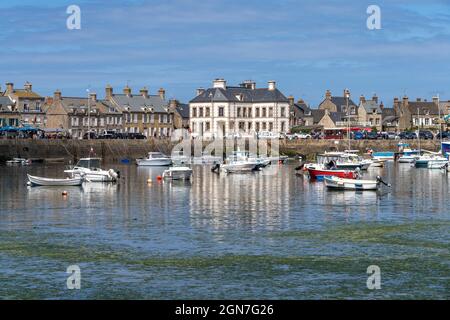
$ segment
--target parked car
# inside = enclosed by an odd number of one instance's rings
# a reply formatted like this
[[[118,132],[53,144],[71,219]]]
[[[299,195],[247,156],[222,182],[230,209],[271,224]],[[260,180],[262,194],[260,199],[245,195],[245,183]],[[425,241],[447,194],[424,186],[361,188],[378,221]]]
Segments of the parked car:
[[[294,140],[298,139],[297,135],[295,134],[286,134],[285,137],[287,140]]]
[[[386,132],[387,139],[393,140],[397,138],[397,133],[393,132]]]
[[[89,139],[87,138],[93,139],[97,139],[97,134],[94,132],[87,132],[83,135],[83,139]]]
[[[402,132],[398,135],[399,139],[417,139],[417,134],[414,132]]]
[[[276,139],[281,137],[280,135],[270,131],[262,131],[258,133],[257,137],[260,139]]]
[[[420,139],[429,140],[433,140],[434,138],[434,136],[432,132],[427,130],[420,130],[419,133],[419,137]]]
[[[298,139],[310,139],[313,137],[309,134],[301,133],[296,133],[298,134],[294,134],[296,135]]]
[[[365,135],[364,132],[358,131],[353,134],[353,139],[356,140],[360,140],[365,139]]]
[[[141,133],[128,133],[128,139],[147,139],[147,137]]]
[[[445,131],[443,132],[442,133],[442,137],[443,141],[445,139],[450,139],[450,131]],[[436,139],[440,139],[441,137],[440,133],[438,132],[436,135]]]
[[[371,140],[376,140],[380,137],[379,136],[377,132],[369,132],[368,134],[367,132],[366,139]]]

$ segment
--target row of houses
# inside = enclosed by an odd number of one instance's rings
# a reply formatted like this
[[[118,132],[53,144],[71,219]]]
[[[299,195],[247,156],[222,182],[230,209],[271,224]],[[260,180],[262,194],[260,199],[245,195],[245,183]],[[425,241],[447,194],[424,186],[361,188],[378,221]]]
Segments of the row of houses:
[[[148,137],[169,137],[174,129],[189,128],[189,106],[174,99],[166,100],[164,88],[159,89],[157,94],[151,95],[145,86],[137,93],[133,93],[131,88],[127,84],[122,93],[115,93],[110,85],[105,86],[105,94],[103,99],[99,99],[94,91],[83,97],[64,96],[60,90],[56,90],[52,97],[44,97],[34,91],[31,84],[27,82],[22,89],[16,89],[12,83],[7,83],[5,92],[0,90],[0,127],[11,126],[15,127],[24,126],[30,126],[42,129],[67,132],[74,138],[80,138],[88,132],[102,133],[106,131],[141,133]]]
[[[309,129],[332,129],[348,127],[375,128],[380,131],[401,131],[417,127],[437,129],[443,116],[450,114],[450,101],[440,101],[435,97],[430,101],[419,99],[412,101],[406,96],[401,99],[395,98],[389,108],[374,95],[368,100],[361,94],[356,104],[349,90],[344,90],[342,95],[335,96],[327,89],[322,102],[314,109],[300,98],[296,103],[293,96],[286,97],[277,87],[275,81],[269,81],[265,87],[257,88],[255,81],[245,81],[236,86],[229,86],[224,79],[215,79],[209,89],[199,88],[188,104],[184,104],[175,99],[168,100],[164,89],[159,89],[154,95],[145,87],[134,93],[127,84],[120,93],[116,93],[110,85],[106,85],[103,99],[99,99],[96,93],[92,92],[82,97],[65,96],[59,89],[51,97],[45,97],[34,91],[32,84],[27,81],[21,89],[14,88],[14,83],[7,83],[4,91],[0,86],[0,127],[11,126],[15,127],[30,126],[48,130],[64,130],[75,138],[80,138],[89,131],[99,133],[106,131],[141,133],[148,137],[169,137],[175,129],[185,128],[190,130],[193,135],[218,134],[231,134],[238,131],[250,134],[265,131],[276,133],[289,131],[294,127]]]

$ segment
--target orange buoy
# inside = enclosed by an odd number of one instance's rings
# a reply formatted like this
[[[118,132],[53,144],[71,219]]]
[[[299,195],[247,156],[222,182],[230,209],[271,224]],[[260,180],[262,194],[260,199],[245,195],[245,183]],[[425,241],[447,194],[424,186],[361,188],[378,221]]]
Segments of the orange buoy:
[[[159,176],[158,174],[157,179],[159,181],[163,180],[162,179],[162,176]]]

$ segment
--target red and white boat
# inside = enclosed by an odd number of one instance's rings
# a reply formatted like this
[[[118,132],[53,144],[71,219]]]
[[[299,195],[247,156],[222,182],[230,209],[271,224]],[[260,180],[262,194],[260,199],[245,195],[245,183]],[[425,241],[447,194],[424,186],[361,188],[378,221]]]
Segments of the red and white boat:
[[[305,165],[305,170],[307,170],[309,174],[311,179],[324,180],[322,179],[326,176],[335,176],[340,178],[349,179],[357,179],[359,175],[357,171],[346,170],[336,169],[329,169],[324,166],[325,165],[319,164],[307,164],[309,165]]]

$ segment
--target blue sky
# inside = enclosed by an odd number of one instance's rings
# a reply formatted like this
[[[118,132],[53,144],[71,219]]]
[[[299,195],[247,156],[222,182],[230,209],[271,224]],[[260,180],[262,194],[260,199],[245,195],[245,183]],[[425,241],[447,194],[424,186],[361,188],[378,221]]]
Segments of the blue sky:
[[[103,96],[105,84],[110,83],[118,93],[128,81],[134,92],[146,85],[153,94],[161,87],[166,88],[168,98],[176,98],[186,102],[193,98],[196,87],[209,87],[213,78],[223,77],[232,85],[247,79],[255,80],[258,86],[266,86],[268,80],[275,80],[284,94],[303,98],[314,107],[321,101],[327,88],[337,95],[342,95],[343,89],[349,87],[355,100],[362,94],[370,97],[374,92],[388,105],[392,104],[393,97],[406,94],[412,98],[420,97],[429,98],[438,91],[444,99],[450,99],[450,1],[436,0],[425,1],[409,0],[370,1],[358,0],[280,0],[276,1],[250,0],[158,0],[152,1],[50,0],[44,1],[17,0],[0,2],[0,82],[3,90],[5,82],[10,81],[21,87],[26,80],[32,82],[35,90],[43,95],[52,95],[55,89],[60,89],[64,95],[83,95],[87,87]],[[81,7],[81,30],[67,30],[66,25],[66,7],[72,3]],[[375,4],[381,7],[382,29],[373,31],[366,29],[367,6]]]

